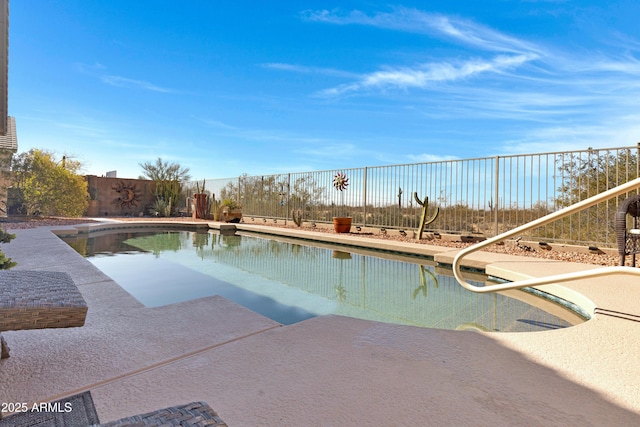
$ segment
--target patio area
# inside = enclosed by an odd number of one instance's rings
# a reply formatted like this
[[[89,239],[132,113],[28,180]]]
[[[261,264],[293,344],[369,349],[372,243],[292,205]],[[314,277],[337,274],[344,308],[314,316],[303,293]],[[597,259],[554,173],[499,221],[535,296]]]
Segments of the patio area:
[[[52,226],[14,231],[17,238],[1,249],[19,265],[14,270],[61,271],[69,273],[89,306],[85,326],[79,328],[14,331],[2,333],[11,348],[11,357],[0,361],[0,402],[46,402],[90,390],[99,418],[103,422],[192,401],[206,401],[229,426],[490,425],[567,426],[640,425],[640,340],[640,286],[629,278],[604,278],[563,285],[588,310],[596,312],[590,321],[565,329],[532,333],[487,333],[425,329],[333,316],[318,317],[285,327],[234,303],[217,296],[154,308],[145,307],[51,232]],[[469,256],[468,262],[490,274],[510,280],[592,268],[596,266],[483,252]],[[383,242],[351,236],[304,232],[306,238],[391,249],[401,246],[435,256],[435,260],[449,265],[457,251],[440,247],[394,242]],[[273,228],[269,231],[295,237],[299,231]],[[141,227],[141,223],[110,223],[125,227]],[[261,230],[260,226],[241,224],[239,228]],[[107,225],[97,224],[86,227],[96,229]]]

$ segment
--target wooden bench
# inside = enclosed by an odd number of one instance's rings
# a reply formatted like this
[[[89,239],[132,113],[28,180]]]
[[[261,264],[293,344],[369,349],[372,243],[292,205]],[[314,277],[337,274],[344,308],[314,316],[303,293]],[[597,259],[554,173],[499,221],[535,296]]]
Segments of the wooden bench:
[[[63,272],[10,270],[12,271],[0,271],[0,331],[52,328],[62,328],[83,326],[88,308],[80,292],[69,275]],[[1,358],[9,357],[9,349],[5,341],[0,334],[0,348]]]

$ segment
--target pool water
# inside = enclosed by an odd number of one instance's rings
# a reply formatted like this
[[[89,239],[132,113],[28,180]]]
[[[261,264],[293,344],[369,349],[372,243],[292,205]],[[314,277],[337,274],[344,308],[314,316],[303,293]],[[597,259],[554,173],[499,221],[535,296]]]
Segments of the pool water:
[[[315,316],[332,314],[393,323],[445,329],[470,329],[494,331],[536,331],[563,328],[582,321],[580,317],[565,308],[521,291],[511,291],[507,294],[476,294],[461,287],[453,277],[429,265],[429,261],[417,258],[390,259],[382,253],[354,253],[340,246],[334,249],[284,241],[253,235],[221,235],[213,232],[173,231],[108,233],[94,236],[63,239],[147,307],[155,307],[208,296],[219,295],[284,324],[292,324]],[[471,282],[482,287],[483,282]]]

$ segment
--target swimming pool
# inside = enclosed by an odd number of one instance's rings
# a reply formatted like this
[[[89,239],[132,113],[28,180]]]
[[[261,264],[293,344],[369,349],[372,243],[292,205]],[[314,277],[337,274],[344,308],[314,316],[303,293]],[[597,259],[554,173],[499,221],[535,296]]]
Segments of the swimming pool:
[[[284,324],[291,324],[319,315],[334,314],[365,319],[424,327],[450,329],[472,329],[494,331],[535,331],[562,328],[583,321],[575,313],[556,304],[520,291],[484,295],[470,292],[461,287],[449,273],[436,268],[428,260],[341,248],[320,247],[300,242],[283,241],[258,235],[222,235],[216,232],[174,231],[145,231],[141,232],[111,232],[93,236],[63,239],[148,308],[213,295],[219,295]],[[475,285],[483,285],[484,277],[477,274]]]

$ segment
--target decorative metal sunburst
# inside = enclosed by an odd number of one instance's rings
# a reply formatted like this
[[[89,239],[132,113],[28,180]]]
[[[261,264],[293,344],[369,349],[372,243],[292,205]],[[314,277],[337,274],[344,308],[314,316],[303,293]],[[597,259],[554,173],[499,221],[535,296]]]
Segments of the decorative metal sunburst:
[[[345,173],[341,172],[339,172],[334,176],[333,181],[333,185],[335,189],[341,191],[346,190],[349,184],[348,183],[348,179]]]
[[[112,189],[120,195],[114,199],[112,203],[119,205],[121,209],[130,209],[138,206],[138,202],[142,201],[141,200],[141,191],[137,189],[136,184],[132,183],[125,183],[123,180],[112,186]]]

